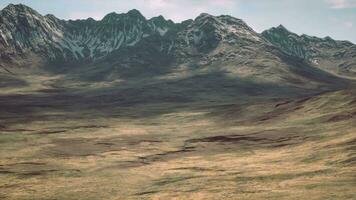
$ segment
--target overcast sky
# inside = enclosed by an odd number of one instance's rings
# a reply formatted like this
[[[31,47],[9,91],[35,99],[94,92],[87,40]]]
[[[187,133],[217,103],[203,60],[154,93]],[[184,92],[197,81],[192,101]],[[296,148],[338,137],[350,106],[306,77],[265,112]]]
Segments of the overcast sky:
[[[62,19],[79,19],[91,17],[99,20],[106,14],[112,12],[122,13],[134,8],[140,10],[142,14],[148,18],[159,15],[161,15],[174,21],[179,22],[186,19],[193,18],[204,12],[215,15],[228,14],[244,20],[254,29],[259,32],[274,26],[282,24],[290,30],[299,34],[304,33],[321,37],[330,36],[335,39],[344,40],[349,40],[356,44],[356,0],[0,0],[0,9],[11,3],[15,4],[22,3],[33,8],[42,14],[46,14],[51,13]]]

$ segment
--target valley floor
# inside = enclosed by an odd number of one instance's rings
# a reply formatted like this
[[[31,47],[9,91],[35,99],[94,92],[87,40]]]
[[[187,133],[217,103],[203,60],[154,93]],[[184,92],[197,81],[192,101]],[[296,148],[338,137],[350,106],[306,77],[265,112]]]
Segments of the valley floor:
[[[249,96],[241,96],[237,94],[219,99],[205,97],[203,92],[200,101],[183,98],[178,92],[158,98],[148,95],[153,89],[138,89],[133,93],[127,88],[122,88],[117,91],[105,91],[98,93],[84,93],[68,91],[68,88],[54,87],[51,77],[42,79],[37,77],[30,88],[1,90],[0,99],[0,199],[8,200],[35,199],[74,199],[104,199],[108,200],[131,199],[265,199],[356,199],[356,90],[349,89],[302,95],[295,97],[260,96],[256,94]]]

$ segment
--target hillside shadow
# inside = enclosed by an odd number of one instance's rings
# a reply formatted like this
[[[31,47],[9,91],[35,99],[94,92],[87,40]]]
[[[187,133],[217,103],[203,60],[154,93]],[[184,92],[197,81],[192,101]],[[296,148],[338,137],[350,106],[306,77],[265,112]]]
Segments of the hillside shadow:
[[[62,90],[52,91],[44,91],[32,94],[10,95],[0,95],[0,117],[2,125],[6,126],[13,123],[28,123],[34,121],[44,121],[54,119],[58,120],[71,118],[76,119],[94,119],[98,117],[118,118],[117,117],[138,119],[141,118],[151,118],[168,113],[205,109],[215,104],[225,104],[232,101],[237,102],[243,100],[277,98],[291,97],[315,93],[315,91],[274,84],[261,83],[257,83],[251,80],[227,77],[224,72],[215,72],[213,73],[200,75],[179,80],[175,80],[156,82],[152,82],[148,81],[141,84],[122,84],[105,89],[79,90],[72,88],[66,88]],[[48,112],[57,113],[62,114],[48,114]]]

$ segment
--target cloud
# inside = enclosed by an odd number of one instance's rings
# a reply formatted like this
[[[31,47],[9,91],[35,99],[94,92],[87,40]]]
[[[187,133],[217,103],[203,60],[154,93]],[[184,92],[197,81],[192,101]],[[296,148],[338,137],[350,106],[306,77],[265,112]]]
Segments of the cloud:
[[[343,23],[347,28],[352,28],[353,26],[353,22],[347,21]]]
[[[168,18],[173,20],[177,22],[191,18],[195,18],[201,13],[205,12],[218,15],[218,14],[222,14],[228,11],[237,10],[237,3],[241,0],[193,0],[195,1],[189,0],[135,0],[144,3],[139,6],[139,9],[146,13],[151,17],[153,13],[159,13]]]
[[[90,17],[96,20],[101,20],[107,13],[96,11],[75,11],[77,12],[73,12],[69,13],[69,19],[86,19]]]
[[[172,4],[172,1],[160,0],[145,0],[145,2],[151,9],[155,9],[166,8],[174,6],[174,4]]]
[[[354,8],[356,8],[356,0],[327,0],[328,3],[331,8],[336,9]]]

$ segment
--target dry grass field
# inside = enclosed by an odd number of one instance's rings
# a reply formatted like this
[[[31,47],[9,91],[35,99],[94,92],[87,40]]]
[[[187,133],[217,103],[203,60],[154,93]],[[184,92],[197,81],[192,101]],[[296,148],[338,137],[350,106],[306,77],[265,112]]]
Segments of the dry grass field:
[[[261,91],[248,88],[249,93],[225,85],[223,90],[202,85],[202,92],[197,92],[182,83],[182,87],[168,92],[163,88],[174,89],[174,83],[144,84],[137,85],[128,83],[121,86],[121,82],[84,84],[76,83],[61,86],[61,77],[27,77],[27,84],[14,80],[15,86],[3,87],[0,94],[0,200],[48,200],[53,199],[77,200],[166,199],[294,199],[356,199],[356,90],[350,89],[322,92],[317,94],[301,93],[293,96],[279,95],[259,95]]]

